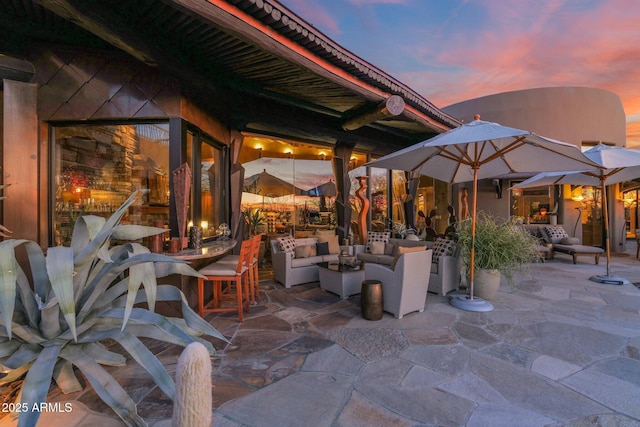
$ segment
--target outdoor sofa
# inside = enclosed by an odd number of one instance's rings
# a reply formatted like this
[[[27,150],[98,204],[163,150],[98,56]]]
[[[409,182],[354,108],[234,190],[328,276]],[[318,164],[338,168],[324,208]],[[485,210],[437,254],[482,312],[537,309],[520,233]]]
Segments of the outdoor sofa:
[[[337,245],[338,237],[333,231],[331,234],[321,235],[314,237],[300,238],[296,239],[290,236],[285,236],[270,241],[274,279],[288,288],[292,286],[319,280],[319,268],[317,264],[323,262],[339,261],[339,255],[343,250],[350,254],[354,251],[351,247]],[[326,246],[329,253],[324,254],[318,248]]]

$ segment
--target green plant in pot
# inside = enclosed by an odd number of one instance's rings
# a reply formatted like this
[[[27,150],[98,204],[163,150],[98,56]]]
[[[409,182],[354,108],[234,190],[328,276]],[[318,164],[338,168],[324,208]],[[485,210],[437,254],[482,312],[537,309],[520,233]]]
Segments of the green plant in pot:
[[[242,213],[245,223],[248,227],[249,236],[254,236],[259,234],[259,228],[266,223],[261,209],[257,208],[255,209],[249,209],[242,211]]]
[[[486,299],[490,299],[494,297],[499,287],[500,281],[500,274],[504,275],[510,284],[514,285],[514,277],[516,273],[521,272],[532,262],[539,260],[539,253],[537,249],[537,239],[523,228],[510,221],[499,221],[487,213],[479,212],[477,216],[475,238],[475,262],[474,295]],[[467,219],[458,223],[458,242],[461,247],[462,264],[466,271],[469,272],[472,240],[471,231],[471,219]]]
[[[176,286],[159,284],[156,280],[173,274],[201,276],[184,262],[151,252],[137,242],[111,246],[110,240],[131,241],[165,232],[162,228],[118,224],[136,198],[136,192],[108,219],[89,215],[78,218],[74,226],[70,247],[59,246],[49,248],[45,254],[35,241],[10,239],[0,242],[0,386],[22,380],[19,399],[16,403],[20,409],[18,426],[35,426],[41,413],[34,409],[45,403],[52,379],[65,394],[83,389],[77,376],[80,372],[99,396],[128,426],[143,426],[147,423],[137,414],[135,402],[103,366],[124,366],[127,358],[118,352],[122,348],[146,370],[161,390],[173,400],[175,392],[174,382],[161,363],[140,338],[148,338],[184,346],[197,340],[205,345],[211,354],[215,354],[213,346],[200,336],[207,335],[228,341],[190,308],[182,292]],[[170,318],[154,312],[155,301],[176,301],[181,304],[183,318]],[[16,249],[25,255],[16,257]],[[106,346],[116,341],[120,346]]]

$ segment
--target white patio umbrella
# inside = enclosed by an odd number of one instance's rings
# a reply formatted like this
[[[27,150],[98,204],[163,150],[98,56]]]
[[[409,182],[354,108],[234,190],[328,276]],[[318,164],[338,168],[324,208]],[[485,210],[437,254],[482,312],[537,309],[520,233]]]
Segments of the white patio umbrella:
[[[451,300],[451,304],[459,308],[471,311],[489,311],[494,308],[490,303],[473,295],[474,277],[476,216],[477,212],[477,180],[483,178],[492,178],[513,173],[595,169],[600,168],[597,164],[585,157],[576,146],[536,135],[528,131],[504,126],[494,123],[480,120],[476,115],[475,120],[425,141],[390,154],[367,164],[367,166],[418,172],[452,184],[469,181],[473,182],[472,192],[473,198],[471,217],[472,225],[471,229],[472,239],[469,277],[470,279],[469,296],[454,296]]]
[[[606,268],[606,274],[593,276],[589,279],[596,282],[621,285],[632,283],[628,280],[611,274],[610,255],[609,216],[607,203],[606,186],[612,184],[628,181],[640,177],[640,151],[628,149],[621,147],[599,144],[583,153],[586,157],[605,168],[597,171],[570,171],[538,174],[512,187],[513,188],[528,188],[532,187],[562,184],[601,186],[603,202],[603,214],[605,234]]]

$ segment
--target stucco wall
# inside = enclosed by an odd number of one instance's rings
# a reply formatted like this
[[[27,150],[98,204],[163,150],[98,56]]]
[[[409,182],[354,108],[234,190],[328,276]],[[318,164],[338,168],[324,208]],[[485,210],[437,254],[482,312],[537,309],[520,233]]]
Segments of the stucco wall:
[[[557,139],[580,146],[583,141],[602,141],[626,147],[626,122],[625,113],[619,96],[606,90],[583,87],[548,87],[508,92],[486,96],[465,101],[441,108],[447,113],[466,122],[472,121],[475,114],[480,114],[482,120],[492,121],[508,126],[529,130],[543,136]]]

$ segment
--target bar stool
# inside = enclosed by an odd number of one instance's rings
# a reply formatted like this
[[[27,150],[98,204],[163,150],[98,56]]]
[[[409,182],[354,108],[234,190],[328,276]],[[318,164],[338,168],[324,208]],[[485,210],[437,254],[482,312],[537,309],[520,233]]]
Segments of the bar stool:
[[[251,304],[256,305],[256,298],[259,297],[259,254],[262,237],[262,233],[251,238],[252,246],[251,254],[249,258],[249,293],[251,300]],[[218,261],[219,263],[236,264],[238,259],[239,255],[228,255]]]
[[[237,311],[240,323],[243,321],[243,304],[248,312],[249,309],[249,274],[250,257],[252,253],[253,245],[253,240],[244,240],[241,245],[240,253],[235,264],[229,263],[215,262],[199,270],[199,272],[206,278],[198,278],[198,287],[199,313],[202,318],[206,312],[230,312]],[[213,282],[213,300],[204,305],[204,281]],[[221,300],[236,300],[237,307],[221,307]],[[222,282],[228,282],[227,287],[223,289]],[[245,295],[243,299],[243,291]]]

